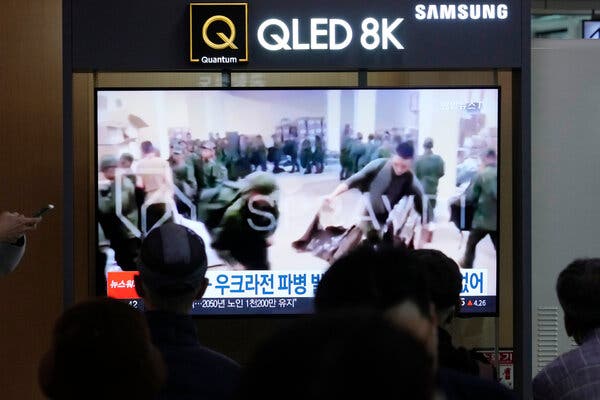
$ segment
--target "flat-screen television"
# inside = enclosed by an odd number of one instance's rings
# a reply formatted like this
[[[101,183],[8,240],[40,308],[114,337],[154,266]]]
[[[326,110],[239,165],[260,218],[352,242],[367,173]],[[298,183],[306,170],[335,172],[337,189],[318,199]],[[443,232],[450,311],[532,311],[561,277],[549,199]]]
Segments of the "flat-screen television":
[[[100,89],[96,90],[97,166],[98,276],[109,295],[140,304],[133,285],[140,240],[152,228],[171,218],[197,232],[207,245],[209,287],[203,298],[194,304],[193,314],[300,314],[312,312],[315,288],[331,263],[364,240],[392,242],[410,247],[438,249],[458,262],[463,276],[462,314],[488,315],[497,313],[498,213],[499,87],[462,87],[458,88],[328,88]]]
[[[600,39],[600,20],[582,20],[582,39]]]

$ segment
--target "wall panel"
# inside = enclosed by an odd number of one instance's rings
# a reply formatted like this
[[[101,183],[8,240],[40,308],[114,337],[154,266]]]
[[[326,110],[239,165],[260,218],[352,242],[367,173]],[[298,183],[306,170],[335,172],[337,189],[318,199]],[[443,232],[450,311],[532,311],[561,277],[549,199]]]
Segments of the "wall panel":
[[[4,399],[42,399],[37,382],[37,363],[49,345],[52,326],[62,307],[62,167],[62,68],[61,1],[51,0],[40,2],[3,0],[0,19],[0,174],[2,185],[0,193],[0,210],[12,210],[30,214],[44,203],[53,203],[58,207],[45,217],[39,228],[28,237],[27,253],[18,269],[12,274],[0,279],[0,396]]]

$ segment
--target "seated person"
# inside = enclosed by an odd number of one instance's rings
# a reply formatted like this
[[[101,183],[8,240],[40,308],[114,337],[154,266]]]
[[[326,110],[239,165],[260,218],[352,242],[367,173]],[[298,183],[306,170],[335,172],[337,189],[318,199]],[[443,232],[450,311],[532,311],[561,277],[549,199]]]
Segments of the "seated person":
[[[369,399],[404,398],[414,400],[433,400],[433,360],[419,341],[411,335],[399,329],[376,313],[367,311],[356,311],[349,313],[324,314],[301,320],[276,334],[261,347],[245,369],[236,399],[292,400]]]
[[[229,399],[238,383],[240,368],[238,364],[225,356],[200,345],[198,341],[195,323],[189,314],[195,300],[201,298],[208,285],[208,280],[205,276],[207,261],[204,242],[197,234],[185,227],[171,222],[167,222],[151,230],[143,241],[140,252],[139,275],[135,276],[135,287],[138,294],[143,299],[152,340],[162,354],[168,369],[167,382],[158,399]]]
[[[139,400],[154,399],[165,380],[165,367],[159,352],[152,344],[146,322],[142,314],[125,303],[120,301],[104,298],[81,303],[64,312],[54,327],[51,349],[42,358],[39,368],[39,381],[42,390],[47,397],[56,400]]]
[[[600,259],[595,257],[590,259],[578,259],[569,264],[558,276],[556,287],[558,299],[564,312],[564,323],[567,334],[575,340],[579,347],[561,355],[541,370],[533,380],[533,391],[534,399],[555,400],[563,400],[596,399],[600,398]]]

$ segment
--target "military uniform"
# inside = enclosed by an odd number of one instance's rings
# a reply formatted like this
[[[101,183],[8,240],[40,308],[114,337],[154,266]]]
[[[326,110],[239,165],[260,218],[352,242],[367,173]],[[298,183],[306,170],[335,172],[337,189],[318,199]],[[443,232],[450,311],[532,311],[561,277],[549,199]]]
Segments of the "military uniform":
[[[197,192],[198,188],[193,165],[187,162],[181,165],[173,165],[172,167],[174,184],[186,197],[192,201],[196,201]],[[175,201],[177,208],[180,213],[189,217],[190,213],[188,206],[179,199],[176,194]]]
[[[464,268],[471,268],[474,260],[476,247],[479,241],[489,234],[496,251],[498,247],[497,216],[497,168],[495,164],[490,164],[485,167],[477,176],[471,187],[468,189],[467,202],[474,204],[475,208],[472,224],[472,226],[467,243],[464,259],[462,263]]]
[[[353,139],[347,136],[342,139],[340,150],[340,163],[341,167],[340,176],[340,180],[344,180],[348,178],[352,173],[351,168],[352,170],[352,161],[350,156],[350,152],[353,140]]]
[[[115,252],[115,259],[120,267],[125,270],[135,270],[137,266],[136,264],[139,251],[140,241],[135,235],[119,218],[116,213],[116,206],[115,202],[116,190],[116,186],[115,181],[111,181],[108,188],[101,188],[98,192],[98,220],[106,237],[110,242],[110,246]],[[135,189],[130,179],[122,178],[121,197],[122,215],[126,217],[137,229],[138,226],[138,211],[135,194]]]
[[[324,168],[325,155],[325,151],[323,147],[323,141],[321,140],[316,140],[315,143],[315,149],[313,153],[312,154],[312,161],[317,173],[322,173]]]
[[[359,168],[359,160],[366,152],[366,145],[359,139],[357,139],[352,142],[350,149],[351,168],[351,172],[354,173],[358,172],[362,168]]]
[[[301,145],[300,156],[300,163],[303,169],[305,167],[305,174],[311,173],[312,165],[312,155],[311,144],[310,140],[307,138],[302,141]]]
[[[225,191],[216,198],[214,203],[215,207],[213,211],[222,211],[222,216],[217,226],[212,230],[213,240],[212,247],[219,251],[219,255],[223,258],[243,265],[246,269],[261,270],[270,269],[267,255],[268,239],[275,231],[279,215],[278,206],[278,189],[275,181],[271,175],[257,172],[249,175],[243,182],[239,182],[237,188],[233,186],[227,186]],[[220,210],[215,206],[221,205]],[[261,194],[261,198],[254,197]]]
[[[428,222],[433,220],[433,212],[436,205],[436,199],[439,180],[444,174],[444,162],[440,156],[432,153],[431,151],[426,151],[426,153],[419,157],[415,163],[415,173],[423,187],[425,194],[432,197],[428,197],[427,220]]]

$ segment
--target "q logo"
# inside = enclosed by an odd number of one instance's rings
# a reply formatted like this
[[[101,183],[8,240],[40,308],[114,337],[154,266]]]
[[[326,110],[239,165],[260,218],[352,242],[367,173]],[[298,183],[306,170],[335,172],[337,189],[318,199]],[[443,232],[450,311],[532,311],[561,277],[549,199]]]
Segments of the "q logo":
[[[248,61],[248,3],[190,3],[190,62],[206,64],[234,64]]]
[[[236,34],[235,26],[232,21],[228,18],[222,15],[218,15],[210,18],[204,23],[202,31],[202,36],[204,41],[207,45],[213,49],[220,50],[224,49],[228,47],[237,50],[238,48],[234,43],[235,38]],[[216,44],[210,40],[207,34],[208,29],[211,24],[216,21],[221,21],[227,24],[229,28],[230,32],[230,37],[226,36],[223,32],[217,32],[216,34],[223,40],[223,44]]]

